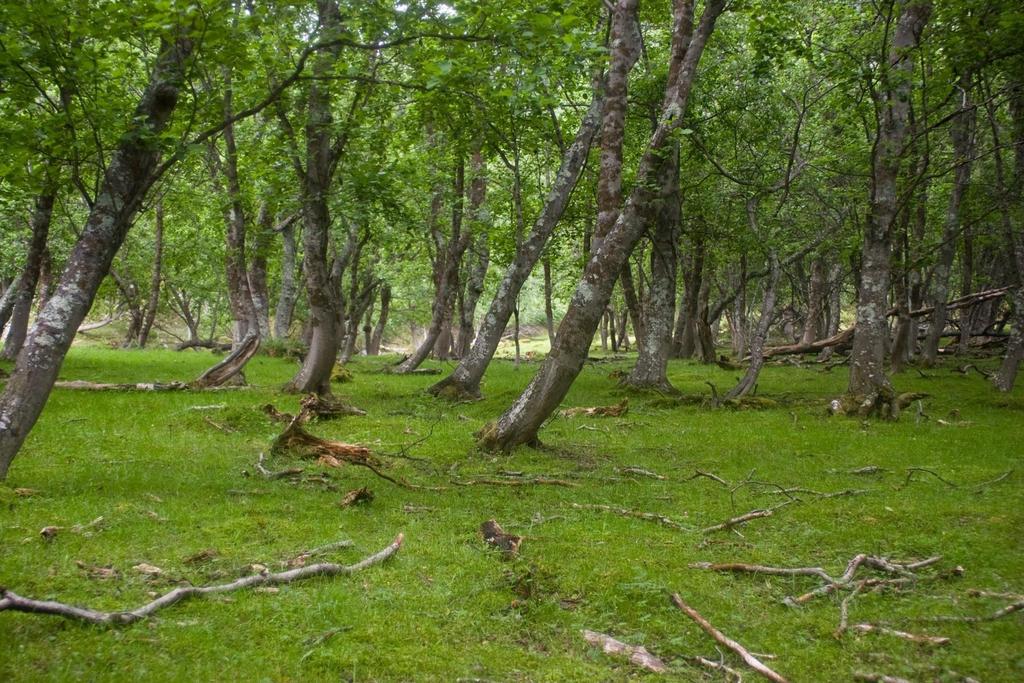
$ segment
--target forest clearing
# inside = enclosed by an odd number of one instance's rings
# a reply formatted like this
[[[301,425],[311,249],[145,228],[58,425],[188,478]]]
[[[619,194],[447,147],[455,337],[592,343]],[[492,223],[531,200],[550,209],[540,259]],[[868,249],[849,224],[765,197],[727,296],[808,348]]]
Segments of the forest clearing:
[[[371,0],[0,0],[0,643],[0,680],[691,681],[842,681],[971,683],[1024,680],[1024,396],[1017,380],[1024,351],[1024,13],[1020,0],[529,0]]]

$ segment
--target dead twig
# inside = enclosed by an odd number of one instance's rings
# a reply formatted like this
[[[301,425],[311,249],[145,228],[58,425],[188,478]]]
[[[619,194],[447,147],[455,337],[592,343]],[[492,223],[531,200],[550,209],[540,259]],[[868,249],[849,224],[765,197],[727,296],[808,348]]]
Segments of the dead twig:
[[[234,591],[247,588],[289,583],[317,576],[349,575],[386,560],[398,552],[404,540],[403,534],[399,534],[392,543],[380,551],[352,565],[321,563],[276,573],[265,571],[238,579],[230,583],[205,586],[181,586],[134,610],[113,612],[104,612],[70,605],[55,601],[42,601],[23,597],[7,589],[0,589],[0,611],[17,611],[66,617],[99,625],[126,625],[147,618],[159,610],[191,597]]]
[[[696,470],[695,473],[684,481],[689,481],[701,477],[710,479],[728,488],[732,486],[727,481],[718,476],[713,473]]]
[[[621,474],[628,474],[641,476],[658,480],[665,480],[668,478],[664,476],[643,468],[632,466],[627,466],[629,467],[615,468],[615,470]]]
[[[579,484],[565,480],[542,477],[524,479],[505,479],[487,478],[464,480],[452,480],[453,485],[464,486],[478,485],[501,486],[511,486],[513,487],[531,485],[551,485],[565,487],[577,487]]]
[[[266,479],[273,480],[297,476],[304,472],[304,468],[287,468],[276,472],[267,469],[264,464],[265,460],[265,454],[261,452],[255,465],[256,471]]]
[[[700,626],[700,627],[720,644],[738,654],[747,666],[766,678],[776,683],[788,683],[786,679],[768,667],[739,643],[726,636],[693,608],[686,604],[676,592],[671,595],[672,603]]]
[[[909,680],[899,677],[876,673],[854,672],[854,679],[858,681],[863,681],[869,683],[911,683]]]
[[[920,644],[936,646],[946,645],[950,643],[950,639],[946,637],[942,637],[911,633],[869,623],[861,623],[849,627],[851,631],[862,633],[878,633],[892,636]]]
[[[572,508],[582,510],[593,510],[611,513],[621,516],[646,520],[655,522],[667,527],[682,531],[693,531],[693,528],[682,524],[662,515],[599,504],[581,504],[573,503]]]
[[[771,508],[754,510],[750,512],[731,518],[721,523],[702,529],[700,532],[706,534],[724,530],[729,530],[753,520],[772,516],[776,510],[795,501],[791,499],[784,502]]]
[[[958,485],[946,479],[931,469],[920,467],[910,467],[906,469],[906,480],[896,490],[900,490],[907,487],[911,483],[914,472],[922,472],[931,475],[940,481],[952,488],[958,488]]]

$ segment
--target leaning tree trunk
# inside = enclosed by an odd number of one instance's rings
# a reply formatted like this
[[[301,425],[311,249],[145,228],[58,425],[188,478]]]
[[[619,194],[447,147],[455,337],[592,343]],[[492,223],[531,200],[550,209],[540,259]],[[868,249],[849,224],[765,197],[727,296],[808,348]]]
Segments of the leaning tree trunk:
[[[932,301],[935,308],[922,351],[922,361],[926,367],[934,366],[937,360],[939,345],[947,320],[945,303],[949,296],[949,282],[961,227],[961,205],[970,181],[973,149],[974,108],[969,106],[966,93],[970,85],[969,75],[965,74],[960,78],[960,87],[964,89],[963,105],[950,130],[955,158],[954,180],[947,207],[942,240],[937,261],[933,270],[933,280]]]
[[[31,221],[31,234],[25,263],[14,298],[8,334],[2,354],[3,358],[12,360],[17,357],[25,341],[33,302],[38,282],[49,230],[56,193],[53,189],[47,189],[37,197]]]
[[[2,336],[4,330],[11,316],[20,286],[20,276],[9,283],[5,288],[4,293],[0,299],[0,336]]]
[[[481,379],[497,348],[506,327],[514,311],[518,295],[561,217],[580,177],[592,142],[599,125],[602,102],[600,91],[596,91],[590,107],[584,117],[574,141],[567,149],[541,212],[506,271],[468,353],[464,356],[452,374],[431,387],[429,391],[434,395],[479,396]]]
[[[151,273],[150,290],[138,337],[139,348],[144,348],[148,341],[151,330],[154,324],[159,304],[162,276],[164,218],[162,198],[157,200],[155,212],[154,259]]]
[[[634,368],[623,381],[624,385],[636,388],[676,392],[667,377],[667,367],[671,351],[676,292],[677,262],[676,246],[680,221],[679,174],[679,149],[676,143],[664,168],[667,177],[661,179],[661,185],[666,193],[655,202],[654,227],[650,260],[650,285],[645,318],[645,332],[637,338],[638,357]]]
[[[159,133],[165,129],[176,107],[187,61],[192,51],[192,41],[183,35],[170,45],[162,45],[153,73],[132,118],[132,125],[112,156],[84,228],[73,249],[54,295],[41,311],[19,355],[13,372],[0,399],[0,479],[4,479],[11,463],[41,413],[75,333],[91,306],[100,284],[131,226],[134,217],[154,180],[160,154]]]
[[[658,125],[638,166],[636,183],[613,228],[587,265],[559,328],[554,345],[540,369],[520,396],[502,416],[482,429],[478,435],[481,448],[507,451],[520,444],[535,444],[540,427],[561,402],[581,370],[601,316],[608,304],[618,275],[646,226],[643,219],[651,204],[666,191],[657,181],[664,179],[663,169],[673,138],[672,134],[683,122],[686,105],[701,54],[717,19],[724,7],[725,0],[708,0],[697,32],[693,31],[693,3],[687,1],[676,3],[668,81]]]
[[[281,231],[283,246],[283,254],[281,264],[281,284],[277,304],[275,308],[274,327],[274,337],[278,340],[283,340],[287,338],[299,292],[296,274],[297,252],[297,247],[293,223],[289,222]]]
[[[877,133],[872,154],[871,213],[864,230],[855,337],[850,359],[849,394],[857,398],[861,413],[879,412],[895,418],[899,411],[893,389],[885,370],[885,350],[888,334],[887,319],[892,230],[897,212],[897,182],[906,139],[910,90],[914,64],[910,52],[917,42],[931,11],[930,3],[900,0],[901,14],[893,37],[882,89],[877,98]]]

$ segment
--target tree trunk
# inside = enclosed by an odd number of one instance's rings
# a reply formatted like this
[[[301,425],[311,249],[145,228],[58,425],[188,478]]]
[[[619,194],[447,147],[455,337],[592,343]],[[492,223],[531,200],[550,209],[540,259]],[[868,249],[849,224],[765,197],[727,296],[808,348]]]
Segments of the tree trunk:
[[[697,348],[701,361],[706,364],[710,364],[716,362],[716,354],[714,336],[712,328],[713,321],[709,319],[709,299],[713,275],[712,271],[705,262],[700,287],[698,291],[698,305],[695,325],[697,340]]]
[[[3,295],[0,299],[0,336],[2,336],[5,328],[11,316],[20,286],[20,275],[5,286]]]
[[[858,295],[856,330],[851,358],[848,393],[862,398],[863,412],[880,411],[883,415],[897,417],[898,410],[893,389],[885,373],[884,356],[888,334],[887,313],[887,296],[889,288],[892,230],[897,211],[897,182],[906,139],[910,90],[913,76],[913,63],[910,51],[917,43],[931,10],[930,3],[899,0],[901,12],[893,38],[882,82],[882,90],[876,98],[877,131],[872,157],[871,213],[865,226],[862,252],[861,279]]]
[[[778,255],[773,252],[769,254],[770,272],[765,288],[761,312],[758,323],[751,340],[750,363],[743,377],[725,396],[725,400],[739,398],[751,392],[756,386],[765,358],[764,350],[771,324],[775,316],[777,288],[781,277],[781,270]],[[814,340],[807,342],[800,342],[810,344]]]
[[[275,311],[274,326],[274,337],[278,340],[286,340],[290,328],[299,291],[296,275],[297,247],[293,223],[288,223],[281,231],[283,243],[283,254],[281,264],[281,286]]]
[[[1014,150],[1014,169],[1012,179],[1007,184],[1000,149],[997,119],[990,108],[990,118],[994,139],[994,151],[997,175],[997,188],[1000,192],[1002,221],[1005,242],[1013,256],[1013,263],[1018,287],[1013,292],[1013,309],[1010,338],[1003,361],[993,380],[994,385],[1001,391],[1007,392],[1013,389],[1020,364],[1024,357],[1024,216],[1021,209],[1021,203],[1024,198],[1024,83],[1018,81],[1010,84],[1010,110],[1012,126],[1011,138]]]
[[[457,353],[458,358],[464,358],[470,350],[473,339],[476,308],[483,291],[486,275],[490,261],[490,250],[488,226],[483,223],[483,205],[486,198],[487,188],[486,166],[481,150],[477,147],[471,157],[471,180],[469,192],[469,205],[467,218],[470,231],[474,238],[469,250],[471,255],[471,264],[466,278],[459,311],[459,329]]]
[[[542,262],[543,264],[544,288],[545,316],[546,328],[549,341],[549,346],[554,343],[555,333],[554,316],[552,299],[553,295],[552,272],[550,257],[545,257]]]
[[[379,355],[382,343],[383,333],[387,325],[389,314],[391,298],[391,288],[389,284],[385,283],[380,287],[380,312],[371,336],[371,340],[367,348],[367,355],[375,356]]]
[[[11,463],[41,413],[75,333],[91,306],[98,288],[127,233],[146,193],[152,184],[160,153],[154,141],[166,127],[176,107],[186,65],[192,50],[192,41],[186,36],[180,36],[173,45],[163,44],[153,72],[132,119],[132,126],[113,153],[86,223],[69,258],[55,294],[41,311],[19,355],[13,372],[0,399],[0,479],[4,479]]]
[[[942,240],[932,278],[933,284],[932,299],[935,309],[923,347],[922,360],[926,367],[934,366],[937,360],[939,343],[947,321],[945,303],[949,296],[949,282],[961,228],[961,205],[970,181],[973,147],[974,109],[970,108],[967,93],[970,86],[970,75],[965,73],[961,77],[959,86],[964,89],[962,108],[950,128],[956,165],[954,172],[954,179],[947,207]],[[965,320],[968,314],[964,311],[960,320]]]
[[[21,350],[26,338],[33,300],[35,296],[49,231],[56,191],[52,189],[46,189],[36,198],[31,223],[31,234],[25,262],[14,299],[8,334],[4,347],[2,357],[11,360],[15,359]]]
[[[274,235],[273,224],[274,216],[265,200],[260,206],[254,238],[253,251],[248,270],[247,279],[251,296],[257,329],[262,341],[270,340],[271,336],[269,313],[270,301],[267,273],[267,266]]]
[[[318,393],[324,395],[331,393],[330,377],[336,358],[340,335],[338,311],[338,283],[332,276],[328,248],[331,223],[329,203],[334,173],[342,148],[333,144],[333,121],[330,84],[322,80],[329,75],[340,54],[340,47],[334,46],[317,52],[313,65],[306,110],[306,163],[301,175],[303,195],[303,260],[311,329],[309,349],[298,373],[286,386],[284,390],[299,393]],[[319,23],[328,34],[342,29],[342,21],[338,4],[332,0],[321,0],[317,2]]]
[[[592,142],[599,125],[603,96],[597,91],[574,140],[563,156],[561,165],[541,211],[527,237],[519,248],[513,261],[509,264],[469,351],[462,359],[452,374],[431,387],[429,391],[434,395],[449,394],[456,396],[479,397],[481,379],[500,342],[502,336],[515,308],[518,295],[562,215],[582,172]]]
[[[157,200],[155,211],[154,257],[151,275],[150,289],[147,304],[139,333],[138,342],[140,348],[145,348],[158,310],[162,277],[162,266],[164,223],[163,203],[162,198]]]
[[[696,235],[693,240],[691,252],[687,263],[684,267],[684,299],[680,310],[674,337],[675,357],[680,358],[692,358],[697,348],[697,321],[700,289],[703,282],[703,269],[705,253],[705,247],[703,235]]]
[[[399,374],[409,373],[419,367],[432,351],[444,358],[449,358],[451,343],[451,313],[455,301],[462,258],[469,245],[472,236],[469,230],[462,230],[462,200],[464,192],[464,162],[460,159],[455,168],[454,181],[454,198],[451,235],[445,240],[436,224],[442,198],[441,190],[435,191],[431,212],[432,231],[436,248],[434,270],[435,292],[431,320],[425,339],[411,355],[396,368],[395,372]]]
[[[633,248],[643,233],[650,205],[666,190],[657,183],[664,178],[663,167],[673,139],[672,132],[682,124],[691,87],[701,53],[724,6],[724,0],[708,0],[697,31],[693,32],[693,2],[677,2],[674,20],[669,76],[658,125],[638,166],[637,181],[614,226],[587,265],[558,330],[554,346],[539,370],[522,394],[502,416],[482,429],[478,435],[481,447],[507,451],[520,444],[536,444],[539,428],[561,402],[582,368],[599,321],[610,299],[616,279]]]
[[[815,257],[812,261],[808,289],[808,307],[800,343],[809,344],[816,340],[821,330],[822,305],[824,294],[824,265],[820,257]]]
[[[672,345],[673,322],[675,310],[677,268],[678,258],[676,252],[680,219],[679,174],[679,145],[674,144],[670,153],[670,158],[664,169],[666,176],[661,184],[666,193],[655,202],[653,222],[654,226],[650,260],[650,285],[645,316],[646,326],[644,334],[637,339],[638,355],[637,362],[630,373],[623,381],[624,385],[636,388],[675,392],[667,377],[667,367]]]

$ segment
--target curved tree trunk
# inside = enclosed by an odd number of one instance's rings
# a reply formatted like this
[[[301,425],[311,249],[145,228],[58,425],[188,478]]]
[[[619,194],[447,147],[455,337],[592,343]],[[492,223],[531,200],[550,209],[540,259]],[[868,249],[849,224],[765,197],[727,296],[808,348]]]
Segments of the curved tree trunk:
[[[25,265],[18,281],[18,286],[12,301],[13,306],[8,333],[2,354],[3,358],[11,360],[17,357],[25,341],[33,302],[40,277],[40,273],[49,231],[56,191],[49,189],[37,196],[31,222],[32,235],[29,242]]]
[[[561,402],[581,370],[599,321],[609,301],[618,275],[645,228],[644,220],[653,202],[666,191],[657,183],[664,178],[663,168],[672,140],[672,132],[681,125],[698,63],[704,47],[725,4],[725,0],[708,0],[697,31],[693,32],[693,2],[685,1],[676,4],[669,75],[658,125],[639,164],[636,183],[613,228],[587,265],[559,328],[554,346],[532,381],[502,416],[482,429],[478,435],[481,448],[507,451],[520,444],[536,444],[539,428]]]
[[[73,249],[54,295],[41,311],[16,362],[15,368],[0,399],[0,479],[4,479],[11,463],[42,411],[63,360],[78,328],[91,306],[100,284],[130,228],[134,217],[154,180],[160,153],[152,141],[167,125],[176,107],[187,61],[192,51],[192,41],[183,35],[172,45],[163,44],[150,80],[134,113],[132,127],[122,139],[112,157],[84,228]]]
[[[871,213],[864,230],[860,284],[858,295],[856,330],[851,358],[848,393],[862,398],[863,413],[878,410],[887,416],[899,415],[893,388],[885,372],[884,356],[888,335],[887,317],[892,231],[897,211],[897,182],[906,140],[910,89],[913,72],[913,63],[910,51],[916,44],[930,14],[930,3],[911,0],[899,0],[901,11],[893,37],[881,91],[877,96],[877,131],[872,157]]]
[[[482,377],[500,342],[502,336],[515,308],[517,297],[563,213],[582,172],[588,152],[600,122],[602,95],[597,91],[572,144],[567,149],[541,212],[534,224],[530,233],[517,251],[515,258],[509,265],[483,320],[471,347],[451,375],[429,388],[431,394],[451,393],[457,396],[479,396]]]
[[[781,276],[781,268],[777,254],[773,252],[769,256],[769,275],[766,283],[761,312],[758,323],[750,342],[750,363],[743,377],[725,396],[725,400],[739,398],[751,392],[756,386],[765,358],[765,346],[771,324],[775,317],[777,289]],[[808,344],[813,343],[813,339],[809,342],[799,342]]]

